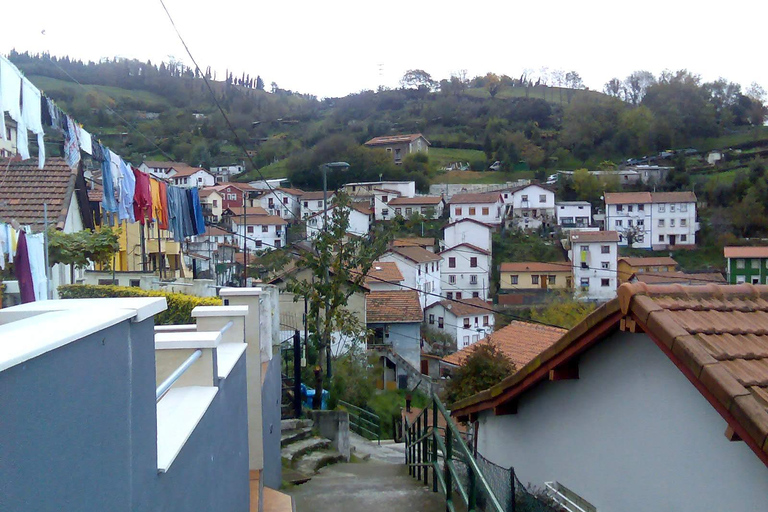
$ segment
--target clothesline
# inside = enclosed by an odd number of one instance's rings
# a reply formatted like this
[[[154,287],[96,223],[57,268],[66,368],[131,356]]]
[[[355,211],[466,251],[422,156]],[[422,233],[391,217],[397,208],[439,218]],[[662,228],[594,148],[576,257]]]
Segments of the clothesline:
[[[0,223],[0,269],[5,269],[5,262],[7,257],[9,263],[14,263],[14,270],[19,286],[22,303],[44,300],[48,299],[48,282],[45,265],[45,245],[43,233],[32,234],[27,232],[29,228],[16,229],[7,223]]]

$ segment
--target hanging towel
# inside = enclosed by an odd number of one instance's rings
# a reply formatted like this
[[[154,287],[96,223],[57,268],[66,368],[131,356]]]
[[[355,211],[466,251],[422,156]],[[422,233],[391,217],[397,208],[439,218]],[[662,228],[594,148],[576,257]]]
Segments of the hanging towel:
[[[44,233],[37,233],[35,234],[27,234],[27,246],[29,261],[36,300],[40,301],[48,299],[48,282],[45,269],[44,238]]]
[[[158,222],[158,225],[162,218],[162,203],[160,199],[160,185],[159,181],[154,178],[150,178],[150,186],[152,201],[152,220]]]
[[[38,153],[38,165],[41,170],[44,166],[45,160],[44,130],[42,122],[41,95],[40,91],[26,78],[22,78],[22,117],[25,128],[37,135]],[[26,151],[28,155],[28,145]]]
[[[135,180],[135,187],[133,199],[134,216],[137,221],[144,225],[145,220],[151,223],[152,217],[152,194],[149,176],[133,166],[132,170]]]
[[[67,164],[73,169],[77,166],[81,158],[80,151],[80,146],[78,138],[78,128],[75,122],[71,117],[67,116],[66,118],[67,124],[67,133],[65,133],[64,151]]]
[[[0,106],[0,114],[4,111],[7,111],[10,117],[17,123],[21,121],[21,109],[20,105],[21,97],[21,75],[18,69],[6,58],[0,55],[0,98],[2,98]],[[5,128],[4,116],[0,115],[0,130],[2,140],[7,140],[6,127]]]
[[[115,197],[115,169],[112,164],[111,155],[111,151],[110,150],[99,145],[104,159],[101,163],[102,175],[102,206],[106,213],[116,213],[118,210],[118,206]]]
[[[119,174],[119,194],[118,217],[119,221],[126,220],[132,223],[136,223],[133,207],[133,201],[136,181],[132,171],[126,163],[117,155]]]
[[[18,281],[22,303],[35,302],[35,293],[27,246],[26,233],[22,230],[19,234],[17,247],[14,266],[15,274]]]
[[[8,225],[4,223],[0,223],[0,269],[5,269],[5,263],[6,257],[10,252],[10,240],[9,236],[7,232]]]
[[[158,182],[160,190],[159,196],[160,198],[161,211],[161,215],[158,219],[160,229],[169,230],[169,213],[167,197],[167,186],[165,182],[159,181]]]
[[[179,201],[176,187],[172,186],[167,186],[167,200],[168,222],[168,227],[175,241],[179,242],[183,241],[183,237],[179,213]]]
[[[79,134],[79,142],[81,150],[89,155],[92,155],[92,137],[90,133],[80,126],[78,126]]]
[[[199,197],[199,192],[197,188],[192,188],[188,190],[190,198],[191,210],[193,214],[193,218],[195,227],[195,235],[201,235],[206,233],[205,222]]]

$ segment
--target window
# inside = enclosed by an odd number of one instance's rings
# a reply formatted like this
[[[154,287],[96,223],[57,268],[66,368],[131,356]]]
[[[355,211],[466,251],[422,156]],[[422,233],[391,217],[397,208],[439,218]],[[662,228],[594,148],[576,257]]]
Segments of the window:
[[[214,208],[218,207],[218,200],[213,199],[212,204]]]
[[[456,284],[456,275],[449,275],[449,284],[454,285]]]
[[[255,243],[255,247],[259,248],[262,247],[262,240],[256,240]]]
[[[610,246],[606,245],[602,245],[604,246],[601,246],[601,253],[604,254],[610,254]]]
[[[585,253],[588,252],[589,252],[589,246],[587,245],[581,245],[580,248],[581,252]]]
[[[511,275],[510,278],[510,284],[515,285],[519,284],[518,283],[518,275]]]
[[[473,292],[472,293],[472,297],[475,298],[479,298],[479,292],[475,292],[477,291]]]
[[[400,208],[395,208],[395,215],[398,216],[402,215],[402,209]]]
[[[417,266],[418,275],[421,275],[421,267],[422,266],[418,265]]]
[[[446,298],[449,299],[453,299],[453,292],[450,292],[450,291],[446,293]]]
[[[760,284],[759,281],[759,277],[752,277],[752,284],[756,284],[754,285]]]
[[[670,227],[675,227],[675,219],[670,219]]]
[[[627,209],[629,213],[630,212],[633,212],[633,205],[628,205]]]
[[[601,268],[604,269],[609,269],[609,263],[610,262],[604,261],[602,262],[601,263]]]
[[[463,327],[466,329],[470,328],[470,322],[469,318],[464,318],[463,321]]]
[[[470,337],[468,336],[464,336],[463,339],[463,347],[465,347],[469,346],[470,342]]]
[[[469,213],[467,213],[471,216],[474,216],[476,213],[476,208],[472,207],[469,207]]]
[[[633,221],[634,220],[630,219],[628,221],[628,226],[631,226],[629,227],[633,226]]]
[[[638,207],[638,211],[644,211],[644,204],[639,204]]]
[[[420,213],[424,215],[426,215],[428,210],[428,208],[423,206],[421,207],[420,208]]]
[[[276,236],[278,236],[278,237],[282,235],[282,231],[280,227],[276,227],[275,230]]]
[[[659,219],[658,222],[658,227],[663,227],[665,226],[665,222],[664,219]]]
[[[683,212],[687,212],[687,204],[685,203],[681,204],[680,203],[679,211]]]
[[[687,219],[683,219],[685,218],[681,219],[680,220],[680,226],[683,227],[687,227]]]
[[[429,314],[429,324],[432,325],[433,325],[435,321],[435,317],[434,314]]]
[[[683,235],[685,234],[681,235],[680,236],[680,241],[683,242],[687,242],[687,235]]]
[[[456,268],[456,258],[454,257],[449,257],[449,268]]]
[[[583,289],[588,289],[589,287],[589,278],[581,278],[580,281],[580,287]]]
[[[658,240],[659,238],[659,242],[664,242],[664,235],[659,235]]]
[[[262,231],[263,233],[267,233],[268,231],[268,225],[263,225],[262,227]]]
[[[470,284],[477,284],[478,280],[477,279],[477,275],[470,275]]]
[[[407,216],[409,216],[413,214],[412,208],[408,207],[406,207],[405,212]]]
[[[250,234],[254,233],[254,227],[252,226],[247,226],[247,233]]]
[[[382,201],[385,203],[386,203],[390,202],[388,201],[388,197],[389,196],[385,195],[382,197]]]
[[[521,200],[523,202],[528,202],[528,195],[522,195]]]
[[[676,205],[674,204],[670,204],[670,208],[669,211],[671,212],[675,212],[675,209]]]
[[[623,205],[616,205],[616,211],[619,212],[623,212]]]
[[[442,329],[444,326],[444,318],[442,317],[438,317],[438,328]]]
[[[456,292],[456,299],[460,300],[461,298],[462,300],[462,292]]]
[[[483,326],[489,326],[489,317],[488,315],[484,315],[483,318]]]
[[[478,266],[478,262],[477,257],[470,257],[470,267],[473,268],[477,268]]]
[[[542,203],[546,203],[546,195],[540,195],[539,198],[539,202]]]
[[[658,207],[658,212],[662,213],[665,212],[665,204],[659,204]]]
[[[237,198],[236,194],[227,194],[227,199],[230,200],[236,200]]]
[[[462,215],[462,208],[460,207],[456,207],[454,210],[455,215],[460,216],[458,215]]]
[[[638,219],[637,222],[637,226],[644,226],[644,220],[642,219]]]
[[[388,209],[382,209],[382,216],[386,217],[387,215],[388,217],[389,211]]]
[[[284,197],[283,200],[283,204],[287,205],[288,203],[288,197]]]
[[[551,285],[555,285],[556,283],[556,275],[550,275],[546,278],[548,279],[548,284]]]
[[[318,201],[317,202],[317,207],[321,207],[323,206],[323,202],[324,201],[320,200]]]
[[[621,227],[623,225],[623,221],[621,220],[616,220],[615,224],[617,227]]]
[[[281,241],[279,240],[275,240],[274,245],[275,248],[280,248],[281,246]]]
[[[539,283],[539,276],[537,275],[532,275],[531,278],[531,284],[534,285],[538,285]]]
[[[745,260],[743,259],[737,259],[736,261],[736,265],[737,269],[744,269],[745,267]]]
[[[489,215],[489,208],[487,207],[483,207],[482,210],[482,215],[486,216]]]
[[[140,287],[140,279],[130,279],[129,282],[129,286],[132,287]]]
[[[601,281],[601,285],[602,287],[606,287],[610,286],[610,279],[608,278],[602,278]]]

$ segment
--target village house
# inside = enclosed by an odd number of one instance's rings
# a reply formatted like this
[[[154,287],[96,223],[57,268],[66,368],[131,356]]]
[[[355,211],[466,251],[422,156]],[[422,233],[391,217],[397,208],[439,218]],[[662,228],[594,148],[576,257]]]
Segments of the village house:
[[[539,262],[505,262],[500,265],[499,291],[538,290],[569,290],[573,288],[572,277],[572,264],[568,262],[553,262],[549,263]]]
[[[483,223],[495,226],[500,226],[503,220],[504,208],[504,202],[502,196],[496,192],[491,192],[487,193],[473,193],[457,194],[452,197],[449,202],[450,214],[450,222],[453,223],[465,219],[475,220]]]
[[[224,203],[222,195],[217,187],[207,187],[209,188],[200,189],[199,196],[206,224],[215,224],[219,222],[224,208]]]
[[[372,220],[373,214],[371,210],[365,205],[358,203],[353,203],[349,208],[348,226],[346,231],[349,235],[361,237],[368,234]],[[306,219],[306,235],[308,240],[312,240],[317,236],[318,232],[324,229],[325,223],[326,213],[321,211],[311,216]],[[330,226],[333,220],[333,216],[336,206],[331,206],[327,212],[327,218]]]
[[[592,205],[587,201],[559,201],[555,203],[555,213],[557,221],[557,225],[562,229],[585,228],[592,226]]]
[[[460,302],[448,300],[439,301],[426,308],[424,314],[427,325],[429,329],[449,334],[456,343],[459,350],[471,345],[493,332],[495,318],[491,307],[485,300],[477,298],[466,298]]]
[[[429,142],[421,133],[412,134],[376,137],[366,142],[365,146],[372,148],[383,149],[392,156],[395,164],[401,164],[406,155],[419,152],[428,152]]]
[[[261,206],[259,198],[263,192],[257,190],[244,183],[227,183],[213,187],[222,196],[222,209],[242,209],[243,206],[247,207],[252,207]]]
[[[210,168],[210,172],[215,176],[217,183],[222,183],[229,182],[232,177],[242,174],[245,170],[245,166],[242,164],[231,164],[233,165],[218,166],[214,166]]]
[[[365,279],[366,286],[372,291],[394,291],[402,289],[402,284],[405,280],[396,263],[392,262],[376,261],[372,266]]]
[[[627,282],[631,276],[637,273],[648,273],[671,272],[676,271],[677,263],[672,257],[622,257],[618,259],[618,272],[619,284]]]
[[[665,250],[671,247],[682,246],[694,246],[696,242],[695,235],[699,228],[696,213],[696,195],[692,192],[626,192],[626,193],[605,193],[605,229],[618,232],[620,236],[620,245],[625,246],[631,242],[632,247],[657,250]]]
[[[5,118],[5,128],[6,126],[5,140],[0,136],[0,158],[9,158],[15,156],[17,153],[17,123],[7,116]],[[0,115],[4,115],[1,112]]]
[[[510,198],[504,201],[507,205],[506,217],[511,218],[512,225],[524,229],[536,229],[555,220],[555,193],[549,186],[538,184],[529,184],[510,190]]]
[[[399,217],[409,218],[414,214],[419,214],[428,219],[436,219],[442,216],[445,206],[444,200],[438,196],[417,196],[412,198],[402,197],[391,199],[387,205],[389,207],[381,212],[383,220]]]
[[[402,197],[414,197],[416,193],[415,181],[379,181],[377,182],[354,182],[343,185],[340,190],[346,192],[350,197],[357,198],[368,198],[376,191],[380,191],[385,193],[389,193],[393,196]]]
[[[142,172],[150,174],[155,177],[170,181],[174,185],[185,188],[190,188],[194,187],[199,188],[208,187],[216,185],[216,178],[208,171],[200,167],[193,167],[181,162],[167,162],[145,161],[138,167]]]
[[[259,196],[260,206],[267,210],[270,214],[279,216],[290,223],[298,221],[301,217],[301,208],[300,197],[305,193],[298,189],[280,187],[267,191],[263,191]]]
[[[651,510],[748,512],[768,509],[768,412],[764,398],[768,379],[765,306],[768,287],[751,285],[651,286],[640,283],[621,285],[617,298],[605,304],[551,345],[494,387],[453,404],[451,414],[459,420],[474,422],[478,453],[492,463],[507,468],[513,466],[516,478],[545,491],[559,503],[579,503],[581,510],[616,510],[635,512]]]
[[[495,230],[494,226],[469,218],[464,219],[449,223],[443,229],[443,243],[445,248],[450,248],[465,243],[478,247],[491,253],[492,251],[492,234]]]
[[[245,216],[239,215],[233,215],[230,220],[232,226],[232,230],[235,234],[235,241],[241,248],[244,244],[248,249],[258,251],[278,249],[286,245],[287,234],[286,230],[287,222],[279,216],[274,215],[246,214]]]
[[[404,278],[403,286],[413,290],[417,290],[422,309],[439,300],[441,293],[441,256],[420,247],[414,246],[410,247],[392,247],[383,255],[379,259],[384,262],[395,262]]]
[[[420,247],[430,252],[435,252],[435,239],[428,237],[406,237],[404,238],[395,238],[391,243],[391,247]]]
[[[440,275],[443,295],[449,299],[479,298],[486,301],[489,297],[491,268],[491,254],[485,250],[467,243],[463,243],[445,250],[439,253],[444,262]]]
[[[724,248],[724,255],[727,261],[727,279],[730,284],[750,283],[751,284],[768,284],[768,247],[753,246],[747,247],[728,246]]]
[[[618,284],[617,265],[619,234],[614,231],[599,231],[595,232],[579,231],[572,231],[570,235],[570,248],[569,255],[572,265],[573,282],[577,297],[587,300],[606,301],[614,297]]]
[[[369,204],[370,207],[374,214],[374,220],[387,220],[391,215],[388,202],[394,198],[400,197],[401,193],[396,190],[390,189],[369,188],[362,186],[354,186],[355,191],[351,192],[352,187],[345,187],[344,190],[349,195],[353,202],[359,202]]]
[[[301,209],[301,219],[306,219],[324,210],[323,199],[323,191],[304,191],[300,197]],[[334,191],[328,191],[327,196],[327,203],[330,205],[334,196]]]

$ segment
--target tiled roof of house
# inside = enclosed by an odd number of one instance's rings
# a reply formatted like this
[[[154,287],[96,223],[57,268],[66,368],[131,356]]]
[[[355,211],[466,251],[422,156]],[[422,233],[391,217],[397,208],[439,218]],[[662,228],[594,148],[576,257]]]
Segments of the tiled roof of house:
[[[612,193],[608,192],[604,194],[604,198],[605,204],[634,204],[657,203],[681,203],[696,202],[696,197],[694,193],[690,191],[685,191],[681,192],[614,192]]]
[[[687,273],[676,271],[673,272],[634,273],[630,278],[631,283],[636,281],[648,284],[652,284],[656,285],[665,284],[697,285],[701,285],[709,283],[718,283],[725,284],[726,280],[720,272],[696,273]]]
[[[398,254],[416,263],[422,263],[434,261],[438,261],[442,259],[439,255],[417,246],[410,246],[406,247],[394,247],[389,250],[392,252]]]
[[[491,313],[492,306],[486,301],[479,298],[469,298],[458,301],[448,300],[438,301],[425,309],[429,309],[438,305],[442,306],[451,312],[455,317],[462,317],[472,315],[487,315]]]
[[[651,192],[652,203],[688,203],[697,201],[696,195],[691,191],[683,191],[679,192]]]
[[[301,195],[301,201],[318,200],[323,200],[323,191],[304,191]],[[329,203],[334,194],[334,192],[328,191],[327,195]]]
[[[392,242],[392,247],[410,247],[415,246],[424,248],[429,247],[434,247],[435,243],[435,238],[419,237],[408,237],[406,238],[395,238]]]
[[[278,190],[284,192],[284,193],[296,196],[302,196],[305,192],[299,189],[286,187],[279,187],[275,190]]]
[[[483,204],[494,203],[501,200],[501,195],[497,192],[490,192],[488,193],[467,193],[454,195],[450,200],[450,205],[461,204]]]
[[[366,313],[367,323],[414,323],[423,321],[423,313],[419,299],[418,292],[411,290],[400,290],[398,291],[372,291],[366,295]]]
[[[724,248],[724,256],[727,258],[768,258],[768,246],[759,246],[745,247],[729,246]]]
[[[677,262],[671,257],[622,257],[617,260],[620,261],[624,261],[628,264],[634,267],[655,266],[676,266]]]
[[[373,213],[368,202],[354,202],[351,204],[351,208],[357,211],[366,215],[372,215]]]
[[[439,196],[417,196],[415,197],[401,197],[395,198],[389,201],[388,205],[394,206],[405,205],[403,206],[412,205],[436,205],[440,203],[443,199]]]
[[[615,231],[571,231],[570,238],[571,242],[577,243],[582,242],[582,243],[597,242],[619,242],[619,234]]]
[[[515,320],[508,325],[476,343],[444,358],[443,361],[451,365],[460,366],[468,355],[475,349],[478,344],[492,342],[496,344],[500,351],[508,357],[515,365],[516,369],[522,368],[542,352],[550,347],[566,333],[566,329],[519,321]]]
[[[63,230],[77,179],[78,170],[70,168],[63,158],[48,157],[43,169],[39,169],[37,158],[24,160],[0,161],[0,221],[9,222],[15,219],[22,225],[30,225],[34,231],[42,231],[45,223],[44,204],[47,204],[49,225]]]
[[[254,207],[233,207],[225,209],[225,213],[235,218],[238,217],[242,217],[244,213],[246,216],[259,215],[268,215],[267,210],[259,206]]]
[[[171,178],[183,177],[187,177],[192,175],[200,171],[204,172],[209,173],[206,169],[198,167],[185,166],[179,165],[174,165],[173,168],[176,172]]]
[[[398,283],[403,282],[404,278],[397,265],[395,262],[387,262],[375,261],[367,275],[365,280],[366,284],[371,285],[387,282],[388,283]]]
[[[288,225],[287,221],[281,217],[276,215],[247,215],[244,225],[253,225],[257,226],[262,225]],[[241,216],[235,216],[232,221],[237,224],[241,224],[242,218]]]
[[[205,198],[209,196],[214,193],[220,194],[221,188],[219,187],[205,187],[207,188],[202,188],[198,191],[200,199],[201,198]]]
[[[226,236],[231,234],[231,233],[221,228],[214,226],[207,226],[206,233],[201,237],[212,236]]]
[[[92,189],[88,189],[88,196],[89,202],[101,202],[103,195],[103,189],[102,185],[94,184]]]
[[[489,251],[469,243],[463,243],[444,250],[439,253],[440,255],[456,250],[460,248],[465,248],[478,253],[485,255],[490,255],[491,253]]]
[[[570,272],[572,269],[572,264],[569,262],[555,262],[551,263],[537,262],[508,262],[500,264],[500,272]]]
[[[380,145],[394,144],[399,143],[411,142],[421,137],[425,137],[420,133],[416,133],[414,134],[407,134],[401,135],[385,136],[375,137],[366,142],[365,145],[371,146]],[[426,142],[429,144],[429,141]]]
[[[497,229],[493,225],[481,222],[474,219],[468,218],[464,218],[445,225],[443,229],[451,227],[461,223],[473,223],[493,230]]]
[[[577,360],[582,353],[620,328],[647,334],[725,420],[737,438],[743,440],[764,463],[768,466],[768,286],[707,284],[702,286],[665,285],[651,286],[641,283],[624,283],[618,290],[618,298],[604,304],[537,357],[494,387],[454,404],[452,414],[462,417],[512,401],[547,378],[551,370]]]

